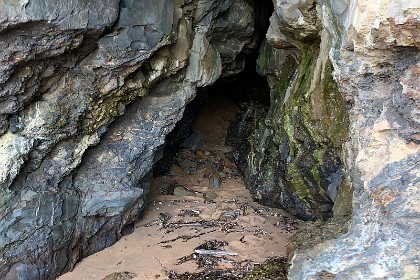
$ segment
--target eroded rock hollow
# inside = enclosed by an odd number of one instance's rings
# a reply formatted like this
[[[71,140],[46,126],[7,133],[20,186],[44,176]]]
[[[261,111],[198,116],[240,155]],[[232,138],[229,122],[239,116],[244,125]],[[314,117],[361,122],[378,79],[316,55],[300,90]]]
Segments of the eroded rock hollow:
[[[257,51],[256,71],[268,81],[270,99],[265,108],[245,107],[236,122],[253,124],[231,128],[239,137],[230,137],[231,144],[237,148],[236,160],[255,199],[272,206],[280,207],[305,220],[325,220],[317,236],[311,236],[309,244],[297,239],[289,273],[289,279],[407,279],[420,279],[418,259],[420,245],[416,235],[420,229],[420,91],[419,87],[420,71],[420,2],[404,0],[384,0],[373,3],[365,0],[316,1],[188,0],[131,1],[127,0],[87,1],[78,0],[62,1],[0,1],[0,279],[51,279],[71,269],[83,258],[116,243],[126,226],[142,217],[154,165],[162,156],[166,137],[182,117],[186,107],[204,87],[243,71],[247,60]],[[332,234],[324,234],[333,226],[340,229]]]

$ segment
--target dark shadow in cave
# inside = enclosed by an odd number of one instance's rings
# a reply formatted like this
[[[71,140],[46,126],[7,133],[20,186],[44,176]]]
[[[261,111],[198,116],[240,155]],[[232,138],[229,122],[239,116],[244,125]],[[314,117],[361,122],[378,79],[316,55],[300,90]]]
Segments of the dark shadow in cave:
[[[174,157],[179,149],[185,147],[189,148],[197,143],[188,143],[192,141],[200,141],[193,138],[200,133],[205,137],[211,137],[211,135],[206,135],[201,131],[194,131],[193,126],[194,121],[198,119],[206,106],[212,106],[213,110],[225,111],[224,105],[228,104],[230,111],[234,105],[237,114],[236,118],[231,120],[232,124],[229,128],[226,139],[226,144],[242,150],[237,150],[233,152],[235,160],[240,162],[245,160],[247,151],[243,146],[246,145],[247,139],[252,132],[259,118],[263,118],[270,104],[270,90],[266,78],[261,76],[256,73],[256,60],[258,51],[249,55],[247,60],[245,69],[239,74],[231,77],[225,77],[220,79],[213,85],[198,89],[196,98],[188,104],[184,112],[183,118],[178,122],[172,132],[167,135],[164,147],[160,155],[163,158],[157,162],[153,172],[154,176],[159,176],[168,171],[170,167],[176,160]],[[199,143],[198,147],[192,147],[194,149],[201,149],[203,143]],[[243,114],[248,114],[244,122]],[[214,105],[219,102],[220,106]],[[241,119],[243,123],[238,123]]]
[[[259,49],[265,38],[269,25],[269,19],[275,9],[271,0],[254,1],[255,19],[255,32],[259,34],[256,49],[250,53],[242,53],[237,56],[245,56],[245,66],[243,71],[237,75],[219,78],[214,85],[198,88],[196,98],[186,106],[182,119],[178,121],[174,129],[166,136],[165,145],[161,151],[157,153],[157,158],[162,158],[154,164],[153,176],[159,176],[167,172],[174,161],[174,157],[186,139],[193,134],[193,123],[199,115],[204,105],[213,102],[217,102],[218,99],[223,98],[227,99],[238,106],[238,117],[232,122],[236,122],[235,127],[230,127],[225,144],[233,146],[236,150],[233,155],[241,170],[248,151],[246,141],[252,131],[258,118],[264,118],[270,104],[270,89],[267,81],[265,77],[261,76],[256,72]],[[238,123],[239,119],[247,121],[245,123]],[[244,119],[244,114],[248,114]],[[249,127],[239,127],[245,125]]]

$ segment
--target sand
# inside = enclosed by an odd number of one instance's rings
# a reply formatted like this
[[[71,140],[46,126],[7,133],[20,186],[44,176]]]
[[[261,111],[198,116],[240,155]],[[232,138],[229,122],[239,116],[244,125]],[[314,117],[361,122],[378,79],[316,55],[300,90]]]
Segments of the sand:
[[[177,273],[201,271],[207,267],[199,268],[194,259],[180,264],[179,260],[187,256],[197,258],[198,254],[190,255],[195,252],[195,248],[208,241],[215,240],[226,243],[217,251],[232,253],[232,255],[217,259],[218,263],[212,265],[214,269],[222,269],[231,268],[240,263],[251,267],[255,264],[261,263],[270,257],[286,255],[286,242],[299,224],[291,221],[291,216],[282,210],[263,206],[253,201],[236,166],[225,154],[231,149],[223,144],[227,129],[237,110],[236,105],[226,97],[210,102],[205,107],[193,127],[205,133],[207,137],[205,148],[195,151],[184,149],[179,151],[176,162],[168,174],[154,179],[149,196],[149,204],[143,219],[137,222],[133,233],[123,237],[114,245],[81,261],[74,270],[61,276],[59,280],[82,279],[167,279],[166,271],[172,270]],[[114,272],[128,272],[123,275]]]

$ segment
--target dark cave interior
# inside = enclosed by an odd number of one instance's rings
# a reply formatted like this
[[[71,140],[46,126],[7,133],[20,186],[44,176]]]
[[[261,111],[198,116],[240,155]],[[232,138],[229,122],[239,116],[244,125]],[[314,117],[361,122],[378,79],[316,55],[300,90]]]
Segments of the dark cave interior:
[[[241,117],[250,107],[257,108],[261,111],[267,111],[270,104],[270,90],[266,78],[261,76],[255,71],[258,52],[256,51],[248,56],[245,69],[237,75],[230,77],[225,77],[221,78],[213,85],[198,89],[195,99],[188,104],[184,112],[183,117],[176,125],[172,132],[167,135],[164,148],[160,155],[163,158],[156,163],[153,172],[154,176],[158,176],[168,171],[178,150],[182,147],[184,141],[193,134],[193,123],[200,115],[205,105],[211,103],[217,103],[219,99],[226,99],[231,103],[237,105],[237,116],[232,121],[232,125],[241,125],[237,123]],[[240,148],[239,143],[245,141],[249,135],[238,135],[234,135],[228,131],[227,135],[226,144],[231,145],[236,149]],[[247,155],[240,154],[240,151],[236,151],[236,158],[242,158]],[[229,130],[233,132],[236,128],[230,127]],[[223,111],[222,105],[216,109]],[[251,131],[246,131],[247,134],[251,133]]]
[[[193,124],[200,114],[205,104],[213,102],[217,102],[217,99],[226,98],[238,106],[238,110],[237,117],[231,122],[239,122],[240,114],[244,115],[249,107],[253,107],[252,111],[258,110],[260,115],[267,110],[270,104],[270,89],[266,77],[261,76],[256,72],[259,50],[265,38],[269,24],[269,19],[275,9],[271,0],[264,0],[262,1],[254,1],[255,19],[255,31],[258,35],[257,46],[253,51],[241,54],[239,55],[245,57],[245,67],[239,74],[219,78],[214,84],[206,87],[198,88],[196,96],[186,107],[182,119],[178,121],[174,129],[166,137],[165,146],[157,156],[162,158],[154,164],[153,175],[157,176],[161,175],[168,171],[174,160],[175,155],[182,145],[182,144],[193,132]],[[231,133],[227,135],[226,144],[233,146],[236,151],[233,156],[239,165],[243,162],[246,151],[239,151],[244,149],[243,144],[251,132],[249,128],[246,132],[242,132],[248,135],[241,135],[236,137]],[[235,129],[228,128],[233,132]],[[256,120],[247,120],[250,122]],[[241,125],[236,123],[236,126]]]

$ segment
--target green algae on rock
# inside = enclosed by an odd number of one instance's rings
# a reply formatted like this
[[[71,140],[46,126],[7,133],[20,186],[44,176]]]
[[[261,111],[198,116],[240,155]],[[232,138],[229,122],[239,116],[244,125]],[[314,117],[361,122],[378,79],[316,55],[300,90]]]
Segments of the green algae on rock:
[[[276,49],[267,43],[262,46],[258,60],[258,72],[266,77],[271,86],[271,104],[265,119],[260,121],[257,128],[249,140],[251,146],[246,167],[244,171],[248,186],[257,199],[269,205],[281,207],[304,219],[328,218],[332,216],[333,203],[344,180],[344,174],[341,156],[341,146],[347,139],[349,122],[345,103],[332,77],[332,67],[327,55],[321,48],[319,39],[311,43],[301,43],[299,48]]]

